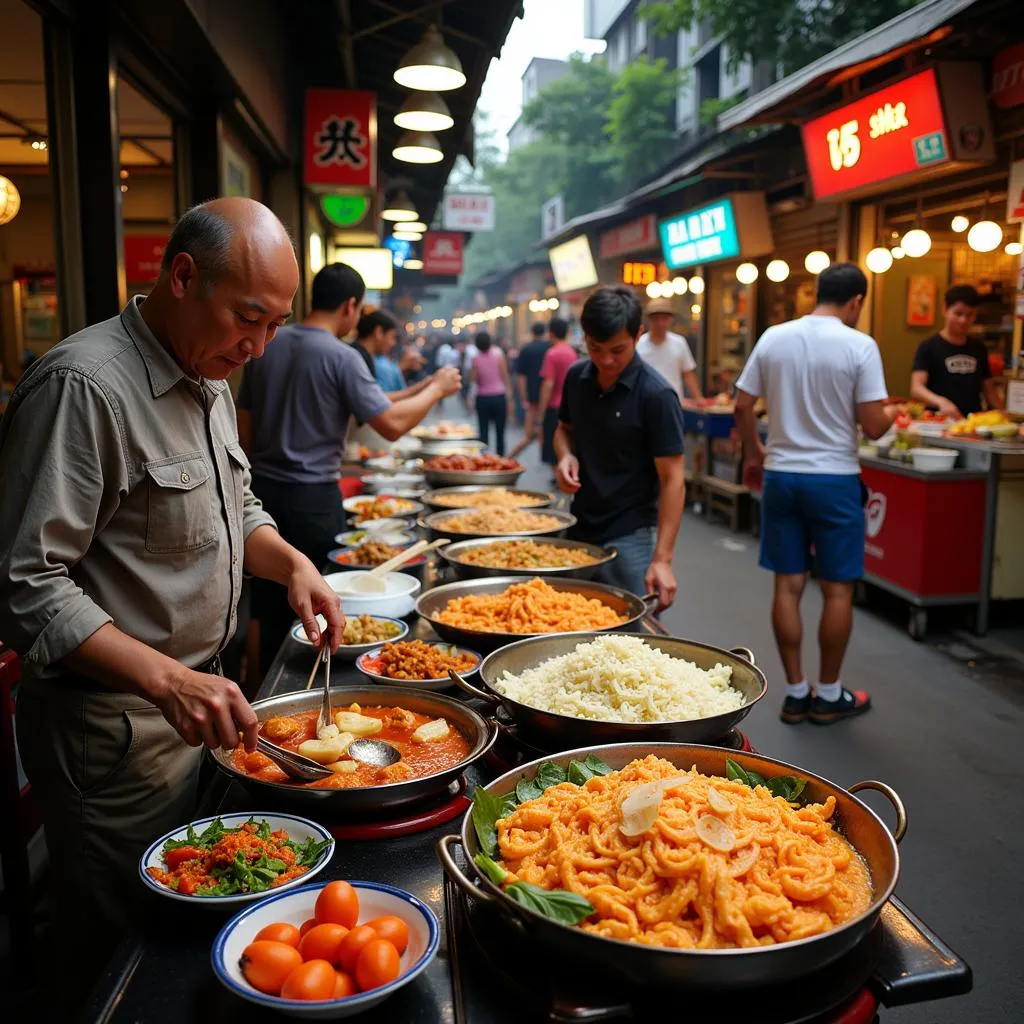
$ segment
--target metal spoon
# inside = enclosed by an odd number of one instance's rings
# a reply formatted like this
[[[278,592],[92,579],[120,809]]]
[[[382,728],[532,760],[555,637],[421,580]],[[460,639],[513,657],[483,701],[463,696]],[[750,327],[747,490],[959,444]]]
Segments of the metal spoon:
[[[401,754],[395,747],[386,741],[370,739],[356,739],[351,742],[347,749],[348,755],[354,760],[375,767],[384,768],[396,763],[401,759]]]
[[[260,736],[257,740],[256,750],[267,757],[285,772],[289,777],[298,781],[313,781],[332,775],[331,771],[311,759],[284,749],[272,743]]]

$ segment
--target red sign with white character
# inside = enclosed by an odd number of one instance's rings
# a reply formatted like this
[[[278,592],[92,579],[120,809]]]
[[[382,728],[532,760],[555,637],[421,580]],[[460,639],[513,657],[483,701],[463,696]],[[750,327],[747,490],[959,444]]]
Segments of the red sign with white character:
[[[330,89],[312,89],[305,92],[304,179],[307,185],[337,185],[375,187],[376,182],[376,144],[377,140],[376,97],[373,92]]]
[[[600,236],[599,245],[599,256],[603,259],[609,259],[625,254],[659,248],[656,220],[655,216],[651,214],[611,229]]]
[[[159,276],[163,256],[169,235],[126,235],[124,239],[125,275],[127,282],[135,284],[156,282]]]
[[[463,238],[458,232],[427,232],[424,237],[422,245],[423,273],[450,276],[461,274],[463,267]]]
[[[806,123],[802,129],[805,152],[815,196],[820,199],[861,189],[866,186],[950,161],[951,152],[936,72],[929,69]]]
[[[1024,104],[1024,43],[1018,43],[998,53],[993,62],[992,101],[997,108],[1007,109]]]

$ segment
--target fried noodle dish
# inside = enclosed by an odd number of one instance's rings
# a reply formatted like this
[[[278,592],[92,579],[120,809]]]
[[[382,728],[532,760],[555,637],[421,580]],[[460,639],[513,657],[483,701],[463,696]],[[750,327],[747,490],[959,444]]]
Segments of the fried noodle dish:
[[[376,658],[365,657],[363,663],[371,672],[388,679],[411,681],[437,680],[447,678],[449,668],[459,672],[469,672],[477,666],[479,659],[474,655],[451,646],[430,644],[420,640],[385,644]]]
[[[511,491],[503,488],[490,488],[466,493],[437,495],[433,500],[436,505],[448,508],[465,508],[487,506],[497,506],[511,508],[538,507],[545,504],[545,499],[527,493]]]
[[[831,826],[836,798],[799,807],[759,786],[752,790],[738,781],[681,771],[669,762],[652,755],[578,786],[568,782],[553,786],[497,821],[498,851],[509,882],[524,881],[548,890],[567,889],[588,899],[596,911],[579,924],[582,929],[608,938],[679,949],[716,949],[771,945],[822,934],[859,916],[872,902],[872,884],[867,866],[854,847]]]
[[[463,552],[460,561],[470,564],[494,568],[521,569],[535,569],[581,567],[592,564],[598,560],[585,549],[561,547],[529,540],[510,540],[488,545]]]
[[[561,520],[553,516],[501,507],[473,508],[464,514],[451,516],[443,521],[443,528],[448,531],[462,533],[487,534],[512,534],[564,528],[566,524]]]
[[[471,595],[452,599],[436,617],[440,622],[462,629],[484,633],[539,634],[606,629],[621,625],[626,619],[601,601],[573,592],[555,590],[538,577],[527,582],[512,585],[500,594]]]

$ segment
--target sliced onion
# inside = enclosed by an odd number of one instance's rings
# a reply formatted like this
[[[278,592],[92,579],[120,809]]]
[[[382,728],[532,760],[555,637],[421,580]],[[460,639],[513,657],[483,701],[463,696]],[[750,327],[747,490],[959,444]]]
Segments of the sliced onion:
[[[722,793],[712,786],[708,787],[708,804],[712,811],[718,814],[727,814],[733,811],[735,808],[734,804]]]
[[[718,818],[710,814],[704,814],[699,816],[695,824],[695,830],[699,838],[711,848],[724,853],[730,852],[736,845],[735,836],[731,828]]]
[[[689,781],[689,777],[684,775],[668,779],[655,780],[634,786],[620,805],[621,822],[619,828],[623,835],[633,837],[645,833],[652,827],[658,815],[660,804],[663,798],[665,791]]]
[[[753,842],[739,853],[731,863],[729,867],[729,874],[733,877],[738,877],[744,874],[752,868],[759,858],[760,846],[755,842]]]
[[[334,738],[340,735],[340,730],[336,724],[331,723],[318,729],[317,732],[317,738],[321,740]]]

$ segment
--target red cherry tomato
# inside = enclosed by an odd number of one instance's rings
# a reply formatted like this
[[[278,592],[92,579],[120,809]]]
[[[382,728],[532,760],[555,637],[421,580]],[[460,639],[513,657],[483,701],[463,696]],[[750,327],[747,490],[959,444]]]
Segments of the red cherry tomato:
[[[300,930],[290,923],[274,923],[266,926],[257,933],[254,941],[264,940],[282,942],[297,948],[301,937]]]
[[[338,999],[346,998],[358,993],[358,988],[354,979],[351,975],[338,971],[336,975],[335,993],[333,998]]]
[[[310,929],[316,926],[317,922],[315,918],[310,918],[303,923],[300,928],[300,937],[305,935]]]
[[[281,998],[306,1001],[323,1001],[333,999],[336,986],[336,972],[331,964],[324,960],[312,960],[301,964],[292,971],[285,980],[281,990]]]
[[[349,883],[342,881],[334,881],[323,888],[317,898],[315,908],[315,918],[318,923],[335,923],[351,929],[357,924],[359,909],[358,896],[355,890]]]
[[[397,950],[392,943],[382,939],[375,939],[364,947],[360,953],[356,966],[356,981],[362,991],[367,991],[387,984],[398,978],[400,973],[400,958]]]
[[[244,978],[258,991],[275,996],[280,993],[283,985],[292,972],[303,963],[301,955],[295,947],[282,942],[261,940],[249,944],[243,951],[239,964]]]
[[[367,922],[368,926],[374,929],[378,937],[392,943],[400,955],[404,953],[408,945],[409,937],[409,929],[407,923],[400,917],[393,915],[386,915]]]
[[[369,943],[380,939],[375,930],[367,925],[362,925],[352,929],[342,940],[338,952],[338,960],[339,968],[350,974],[354,973],[358,957],[363,948]]]
[[[324,923],[311,928],[301,939],[298,948],[304,961],[316,960],[320,959],[325,960],[333,965],[337,963],[337,958],[340,944],[348,933],[348,929],[340,925],[331,923]]]

